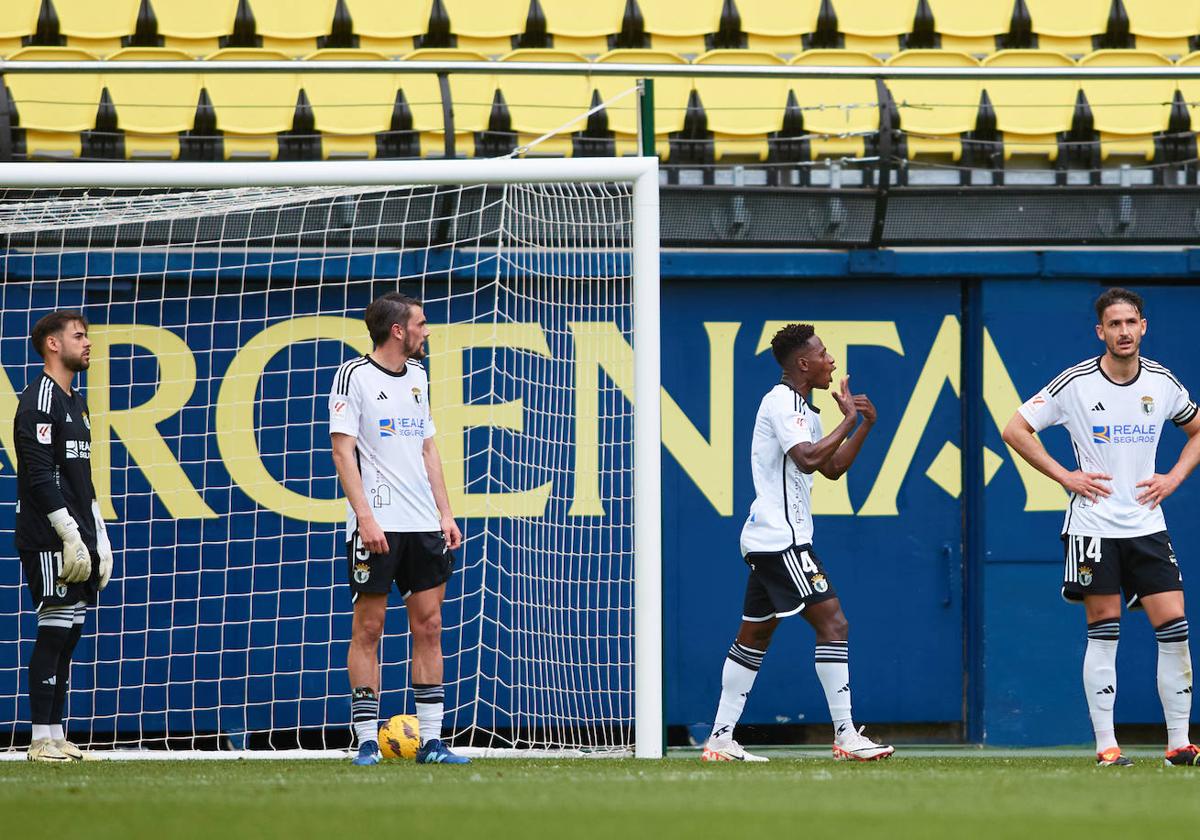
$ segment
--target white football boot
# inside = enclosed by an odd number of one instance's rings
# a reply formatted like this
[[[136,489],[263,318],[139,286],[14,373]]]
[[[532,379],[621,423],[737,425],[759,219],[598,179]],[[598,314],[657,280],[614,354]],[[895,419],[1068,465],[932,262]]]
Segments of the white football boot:
[[[749,753],[737,742],[731,738],[710,738],[705,745],[701,757],[701,761],[733,761],[756,762],[767,762],[769,758]]]
[[[51,739],[45,738],[32,741],[26,755],[28,761],[55,763],[63,763],[72,761],[71,757],[61,751]]]
[[[76,745],[65,739],[57,739],[53,741],[54,746],[61,752],[66,755],[71,759],[77,761],[85,760],[87,757],[83,751]]]
[[[836,739],[832,747],[832,753],[835,760],[846,761],[873,761],[887,758],[894,753],[894,746],[877,744],[862,734],[863,726],[856,731],[852,729]]]

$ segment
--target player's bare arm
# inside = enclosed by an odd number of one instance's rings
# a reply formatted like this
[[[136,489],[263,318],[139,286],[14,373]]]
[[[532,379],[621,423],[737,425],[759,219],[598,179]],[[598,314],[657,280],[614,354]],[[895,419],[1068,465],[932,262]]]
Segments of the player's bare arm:
[[[858,410],[854,399],[849,390],[848,376],[842,379],[838,389],[831,393],[843,415],[842,421],[827,435],[819,441],[812,443],[801,442],[795,445],[787,452],[789,456],[802,472],[811,473],[820,470],[827,465],[839,448],[855,428],[858,418]]]
[[[332,455],[336,470],[344,493],[356,517],[359,535],[365,548],[374,553],[382,553],[387,551],[387,542],[385,534],[374,518],[363,487],[361,475],[357,466],[355,454],[357,439],[351,435],[335,432],[331,433]]]
[[[458,548],[462,541],[462,534],[454,519],[450,505],[440,456],[433,437],[424,439],[422,455],[440,518],[440,526],[448,547],[452,550]]]
[[[1181,428],[1189,438],[1174,466],[1167,474],[1154,474],[1148,479],[1138,482],[1136,487],[1144,489],[1137,495],[1137,501],[1153,509],[1176,490],[1181,483],[1190,475],[1200,461],[1200,413]]]
[[[1035,435],[1034,428],[1018,413],[1012,417],[1002,433],[1002,439],[1026,461],[1037,470],[1058,483],[1070,492],[1083,497],[1094,503],[1112,494],[1107,482],[1112,480],[1111,475],[1100,472],[1086,472],[1080,469],[1069,471],[1051,456]]]
[[[876,421],[876,409],[865,394],[853,395],[855,407],[862,421],[841,446],[837,448],[828,462],[818,469],[822,475],[834,481],[846,473],[859,453],[865,439]]]

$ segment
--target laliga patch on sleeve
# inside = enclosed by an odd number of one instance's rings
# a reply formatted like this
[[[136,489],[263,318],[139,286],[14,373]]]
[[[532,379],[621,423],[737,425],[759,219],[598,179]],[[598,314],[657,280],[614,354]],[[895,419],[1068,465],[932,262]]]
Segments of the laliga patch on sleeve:
[[[52,444],[52,425],[48,423],[40,423],[36,425],[36,437],[39,443],[47,445]]]
[[[343,400],[338,400],[334,402],[331,411],[331,418],[338,420],[345,419],[347,410],[347,402]]]

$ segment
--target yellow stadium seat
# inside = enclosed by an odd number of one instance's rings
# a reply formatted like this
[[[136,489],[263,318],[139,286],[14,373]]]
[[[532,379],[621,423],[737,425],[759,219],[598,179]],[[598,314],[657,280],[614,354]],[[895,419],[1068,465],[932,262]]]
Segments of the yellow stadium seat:
[[[975,0],[969,4],[959,0],[928,0],[934,19],[935,29],[941,37],[940,48],[976,54],[990,54],[996,51],[996,37],[1009,32],[1014,6],[1013,0]]]
[[[298,76],[293,73],[257,73],[248,71],[232,73],[207,72],[204,76],[204,84],[212,101],[216,117],[216,127],[223,133],[225,158],[275,158],[278,153],[277,133],[291,130],[300,84]],[[276,51],[242,48],[230,48],[218,51],[209,57],[209,61],[285,60],[285,55]]]
[[[21,48],[21,39],[35,33],[42,0],[5,0],[0,5],[0,56],[7,56]]]
[[[1193,129],[1200,126],[1200,79],[1179,79],[1178,86],[1187,105]],[[1200,65],[1200,51],[1188,55],[1178,61],[1178,66],[1193,66]]]
[[[140,0],[64,0],[54,0],[54,8],[58,16],[60,34],[66,36],[68,45],[82,49],[102,57],[121,49],[121,38],[135,32]]]
[[[1131,33],[1135,36],[1137,49],[1153,51],[1168,57],[1180,57],[1189,54],[1189,36],[1200,35],[1200,0],[1125,0],[1124,4],[1129,20]]]
[[[821,3],[820,0],[796,0],[783,4],[775,0],[737,0],[736,6],[741,18],[742,31],[746,33],[748,48],[776,53],[781,55],[796,54],[803,50],[802,37],[815,31]]]
[[[1057,135],[1071,128],[1079,84],[1072,80],[1036,79],[985,80],[984,85],[994,110],[997,130],[1003,134],[1005,160],[1017,155],[1036,155],[1052,162],[1057,159],[1059,150]],[[1061,53],[1039,50],[1006,50],[998,52],[984,60],[984,66],[1011,67],[1074,67],[1075,62]]]
[[[322,136],[323,158],[374,158],[376,154],[376,134],[389,130],[397,89],[402,87],[403,77],[398,74],[376,73],[310,73],[300,75],[300,82],[313,109],[314,127]],[[305,61],[386,61],[384,54],[358,49],[327,49],[318,51],[306,57]]]
[[[158,24],[158,33],[164,40],[164,47],[182,50],[195,57],[202,57],[218,50],[220,37],[228,35],[232,32],[239,0],[205,0],[201,3],[194,0],[152,0],[152,5]]]
[[[390,0],[344,0],[353,22],[353,30],[359,39],[358,45],[360,49],[377,51],[389,56],[405,54],[415,47],[415,38],[427,31],[433,0],[407,0],[401,3]]]
[[[1175,81],[1166,79],[1114,80],[1084,79],[1082,86],[1092,112],[1094,127],[1100,134],[1102,160],[1114,155],[1135,155],[1149,162],[1155,155],[1154,133],[1166,131],[1170,118],[1171,105],[1177,85]],[[1101,50],[1084,57],[1080,62],[1080,66],[1171,66],[1171,62],[1156,53],[1136,50]]]
[[[655,141],[660,154],[665,158],[669,147],[668,136],[683,129],[689,96],[694,82],[690,77],[660,77],[654,79]],[[615,134],[619,153],[635,153],[637,149],[638,117],[638,99],[636,94],[630,94],[606,107],[609,127]],[[608,52],[598,58],[597,62],[624,63],[688,64],[685,60],[674,53],[652,50],[623,49]],[[638,78],[622,76],[595,76],[591,83],[606,102],[636,86]]]
[[[950,154],[954,160],[960,160],[962,151],[960,134],[974,131],[983,84],[975,80],[922,79],[887,79],[887,85],[897,106],[899,125],[906,135],[908,156],[912,158],[919,154]],[[887,62],[888,66],[978,66],[978,62],[970,55],[944,50],[910,50],[895,55]]]
[[[561,129],[558,133],[539,144],[531,153],[538,155],[569,155],[572,148],[571,134],[587,127],[584,115],[590,106],[592,87],[586,75],[508,74],[497,76],[497,83],[503,94],[512,119],[512,129],[517,132],[519,145],[524,145],[546,133]],[[502,61],[530,61],[572,63],[587,63],[580,54],[548,49],[515,50],[503,57]]]
[[[608,51],[608,36],[619,33],[622,27],[626,0],[590,0],[582,3],[577,0],[540,0],[549,33],[553,36],[553,47],[588,55],[599,54]]]
[[[706,50],[705,36],[719,30],[723,0],[654,0],[641,3],[645,31],[650,37],[651,47],[656,50],[672,52],[682,55],[698,55]]]
[[[513,50],[513,37],[524,32],[530,4],[523,0],[500,2],[496,0],[443,0],[450,22],[450,28],[456,37],[458,49],[475,51],[490,56],[498,56]]]
[[[19,127],[25,130],[26,152],[29,157],[79,157],[81,153],[81,132],[93,129],[102,90],[101,77],[97,74],[10,73],[3,78],[12,94],[19,118]],[[95,61],[96,56],[74,47],[28,47],[11,55],[10,59],[16,61]]]
[[[1093,37],[1106,32],[1112,0],[1025,0],[1032,23],[1032,30],[1038,36],[1038,49],[1056,51],[1072,55],[1081,55],[1092,51]]]
[[[180,149],[179,134],[192,129],[202,83],[200,73],[105,73],[103,78],[116,110],[118,127],[125,132],[125,153],[127,158],[178,158]],[[192,59],[186,52],[157,48],[134,47],[121,50],[111,56],[108,61],[150,60],[165,61]]]
[[[708,128],[714,135],[714,149],[717,157],[752,157],[764,161],[768,154],[768,134],[781,130],[788,92],[788,81],[783,78],[722,78],[697,76],[695,86],[707,117]],[[770,53],[746,50],[715,50],[697,57],[695,65],[724,64],[742,64],[762,66],[786,66],[783,60]]]
[[[255,20],[257,34],[261,39],[261,49],[278,51],[289,57],[298,57],[309,53],[317,48],[317,38],[330,34],[337,0],[306,0],[299,2],[292,0],[250,0],[250,7]]]
[[[789,85],[803,114],[803,122],[814,159],[849,157],[861,157],[865,151],[865,135],[878,132],[879,126],[879,108],[877,88],[874,79],[839,78],[791,79]],[[810,50],[790,60],[790,65],[881,66],[879,59],[867,53],[848,50]]]
[[[917,8],[918,0],[833,0],[833,7],[837,17],[839,31],[844,35],[844,48],[880,55],[896,53],[900,50],[899,37],[912,31]]]
[[[474,134],[487,130],[496,84],[496,77],[488,74],[473,74],[451,73],[447,75],[453,111],[456,155],[474,155]],[[439,80],[435,74],[406,74],[401,75],[400,83],[413,113],[414,130],[421,132],[421,147],[424,154],[440,156],[445,148],[446,132]],[[404,60],[421,61],[487,61],[483,54],[465,50],[443,49],[422,49],[409,54]]]

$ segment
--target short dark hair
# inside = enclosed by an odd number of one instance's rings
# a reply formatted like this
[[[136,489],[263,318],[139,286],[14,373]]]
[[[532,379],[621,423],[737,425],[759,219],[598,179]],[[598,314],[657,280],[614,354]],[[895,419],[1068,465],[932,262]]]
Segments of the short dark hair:
[[[781,367],[785,366],[793,352],[804,347],[815,334],[815,328],[810,324],[804,324],[792,323],[779,330],[772,339],[771,346],[774,357]]]
[[[87,320],[81,312],[70,310],[56,310],[44,316],[36,322],[30,334],[30,338],[34,348],[40,357],[45,358],[45,341],[48,336],[61,333],[71,322],[80,322],[86,331],[89,325]]]
[[[364,319],[374,346],[378,347],[387,340],[393,324],[406,326],[412,308],[422,304],[419,300],[397,292],[390,292],[376,299],[369,304],[364,313]]]
[[[1143,317],[1144,307],[1143,298],[1135,292],[1121,287],[1116,287],[1105,290],[1096,300],[1095,307],[1098,323],[1103,323],[1104,313],[1109,306],[1120,303],[1127,303],[1137,310],[1139,317]]]

